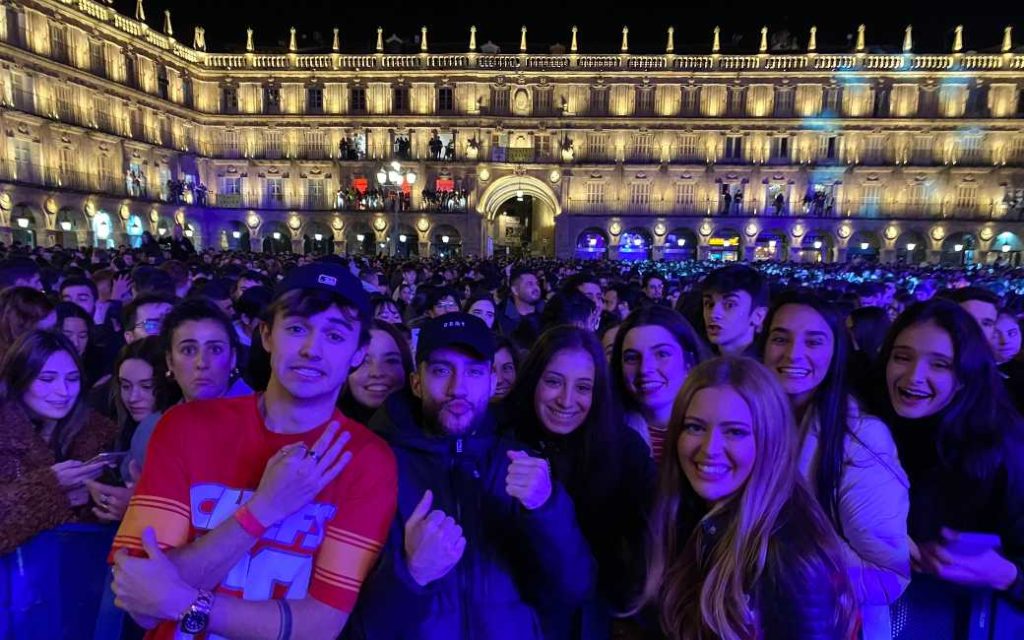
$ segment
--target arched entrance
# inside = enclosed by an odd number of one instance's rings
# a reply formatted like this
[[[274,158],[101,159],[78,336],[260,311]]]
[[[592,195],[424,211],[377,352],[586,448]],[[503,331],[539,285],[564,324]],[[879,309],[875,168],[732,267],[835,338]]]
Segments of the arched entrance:
[[[697,255],[697,250],[699,246],[699,242],[695,233],[685,228],[676,228],[666,236],[666,241],[664,251],[664,259],[669,260],[682,261],[695,259]]]
[[[523,219],[529,219],[529,224],[520,226],[529,228],[529,246],[525,249],[535,255],[553,256],[555,252],[554,239],[555,218],[560,215],[562,210],[555,193],[547,183],[540,179],[527,175],[507,175],[496,179],[484,191],[477,205],[477,211],[486,218],[490,224],[491,237],[495,238],[495,245],[499,244],[501,233],[506,232],[500,219],[501,212],[511,212]]]
[[[305,255],[330,255],[334,253],[334,240],[333,233],[326,224],[318,221],[310,221],[306,226],[303,237],[303,250]]]
[[[950,233],[943,241],[941,247],[940,264],[952,266],[961,265],[965,265],[974,263],[977,246],[977,240],[973,234],[965,232]]]
[[[783,261],[787,259],[789,254],[789,241],[787,232],[777,230],[764,230],[756,238],[754,250],[754,261]]]
[[[926,261],[927,257],[927,245],[924,236],[920,233],[916,231],[906,231],[900,235],[895,244],[896,254],[896,262],[899,264],[918,265]]]
[[[346,233],[346,251],[348,255],[375,255],[376,251],[375,242],[375,235],[373,230],[368,223],[360,221],[349,224]]]
[[[619,259],[626,261],[632,261],[649,260],[651,256],[651,251],[653,247],[653,238],[651,233],[648,229],[641,227],[633,227],[623,232],[620,237],[619,254]]]
[[[266,222],[262,230],[263,239],[262,242],[262,252],[272,254],[289,253],[292,251],[291,238],[291,232],[284,223],[277,221]]]
[[[608,243],[608,237],[603,229],[596,227],[589,227],[581,232],[577,237],[575,248],[575,258],[586,260],[595,260],[607,258]]]
[[[852,235],[847,246],[847,259],[850,260],[858,259],[871,262],[877,262],[881,245],[877,233],[869,231],[860,231]]]
[[[502,204],[502,209],[495,218],[494,223],[496,232],[494,236],[494,249],[496,253],[515,256],[526,256],[531,255],[533,248],[533,232],[535,227],[533,218],[534,208],[534,197],[523,194],[522,196],[511,199]]]
[[[250,233],[248,227],[243,223],[239,221],[229,221],[225,223],[226,228],[221,231],[220,243],[220,247],[225,250],[236,251],[251,251],[251,246]]]
[[[88,227],[82,213],[69,207],[64,207],[59,210],[57,216],[57,243],[66,248],[76,248],[83,244],[84,234],[88,234]]]
[[[171,235],[175,225],[175,222],[172,217],[165,215],[161,215],[158,219],[157,224],[156,237],[158,240]]]
[[[93,217],[91,223],[93,243],[93,248],[99,248],[107,249],[115,247],[115,232],[114,219],[110,213],[102,209],[97,209]]]
[[[204,239],[200,231],[201,228],[197,221],[185,219],[184,228],[184,236],[190,240],[197,251],[202,250]]]
[[[828,263],[833,261],[833,249],[835,245],[834,239],[831,233],[823,230],[816,230],[806,234],[802,239],[799,251],[799,258],[801,263]]]
[[[13,208],[11,214],[12,242],[34,248],[39,245],[40,233],[45,232],[45,227],[41,222],[41,218],[30,204],[19,204]]]
[[[730,228],[719,230],[709,238],[705,258],[712,260],[728,262],[738,261],[741,256],[741,237],[739,232]]]
[[[999,234],[993,239],[991,243],[987,261],[991,264],[996,263],[1006,265],[1019,266],[1022,261],[1022,251],[1024,251],[1024,245],[1017,234],[1010,232],[1004,232]]]
[[[462,256],[462,240],[459,231],[450,225],[438,225],[431,232],[431,256],[439,258],[449,258]]]
[[[397,228],[397,248],[396,255],[400,257],[409,258],[419,256],[419,249],[418,234],[412,226],[404,223],[400,223]]]

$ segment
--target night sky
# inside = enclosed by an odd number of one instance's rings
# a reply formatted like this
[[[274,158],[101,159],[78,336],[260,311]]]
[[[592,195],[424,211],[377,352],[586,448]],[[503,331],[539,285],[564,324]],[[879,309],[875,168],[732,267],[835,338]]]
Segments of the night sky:
[[[470,24],[478,26],[478,46],[490,40],[502,47],[503,53],[518,52],[520,26],[527,25],[529,51],[540,53],[553,43],[569,44],[571,25],[579,26],[579,45],[582,53],[611,53],[619,50],[622,26],[630,27],[630,50],[634,53],[664,53],[667,26],[676,27],[676,53],[709,53],[713,26],[721,25],[723,52],[754,53],[758,47],[760,26],[767,25],[772,34],[788,29],[802,48],[806,46],[808,29],[813,24],[818,27],[818,51],[849,51],[858,23],[866,23],[869,51],[896,51],[901,46],[904,26],[913,23],[916,52],[947,52],[957,23],[965,26],[965,51],[997,51],[1005,25],[1015,26],[1014,41],[1024,46],[1024,3],[997,0],[947,7],[940,2],[919,0],[880,2],[841,3],[834,0],[813,3],[802,0],[758,3],[716,0],[695,4],[649,0],[624,0],[616,5],[603,0],[591,2],[560,0],[506,2],[490,0],[404,3],[303,0],[144,0],[149,25],[161,29],[164,9],[170,8],[176,37],[191,45],[193,26],[204,26],[209,51],[243,51],[247,25],[255,29],[256,50],[269,51],[286,47],[289,26],[296,26],[300,35],[299,48],[312,52],[329,50],[333,27],[340,27],[343,52],[372,53],[377,25],[410,41],[424,24],[429,28],[428,42],[431,52],[466,51]],[[134,16],[135,0],[115,0],[115,7],[125,15]]]

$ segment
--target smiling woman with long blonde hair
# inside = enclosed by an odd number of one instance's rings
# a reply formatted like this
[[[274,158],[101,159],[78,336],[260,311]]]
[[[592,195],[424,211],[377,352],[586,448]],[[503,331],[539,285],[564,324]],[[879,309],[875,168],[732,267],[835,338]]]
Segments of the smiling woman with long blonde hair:
[[[709,360],[692,369],[674,405],[652,520],[648,570],[641,605],[656,608],[661,630],[672,640],[720,639],[729,640],[845,640],[856,636],[854,602],[833,529],[819,506],[802,483],[796,463],[796,432],[788,400],[772,374],[760,364],[747,358],[726,357]]]

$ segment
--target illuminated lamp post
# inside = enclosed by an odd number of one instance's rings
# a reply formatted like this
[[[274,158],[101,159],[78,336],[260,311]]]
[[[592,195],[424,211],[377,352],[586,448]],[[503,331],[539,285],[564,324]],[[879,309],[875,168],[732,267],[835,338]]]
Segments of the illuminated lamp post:
[[[400,240],[398,232],[398,215],[403,188],[406,183],[411,187],[416,183],[417,175],[413,170],[405,168],[397,161],[393,161],[389,165],[381,167],[376,174],[376,179],[382,191],[394,194],[393,213],[393,221],[390,235],[392,248],[392,255],[398,255],[398,245]]]

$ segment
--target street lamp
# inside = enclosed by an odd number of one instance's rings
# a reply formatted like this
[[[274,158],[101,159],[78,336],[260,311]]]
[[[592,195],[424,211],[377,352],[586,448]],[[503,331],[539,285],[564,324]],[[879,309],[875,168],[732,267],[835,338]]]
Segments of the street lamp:
[[[1008,244],[1003,244],[1001,248],[1001,252],[1004,253],[1008,253],[1012,250]]]
[[[393,219],[391,233],[391,241],[393,254],[398,255],[398,215],[403,187],[406,183],[411,187],[416,183],[417,175],[412,169],[405,168],[396,160],[387,165],[381,167],[376,174],[376,178],[381,191],[394,193],[393,212]],[[405,239],[400,241],[404,243]]]

